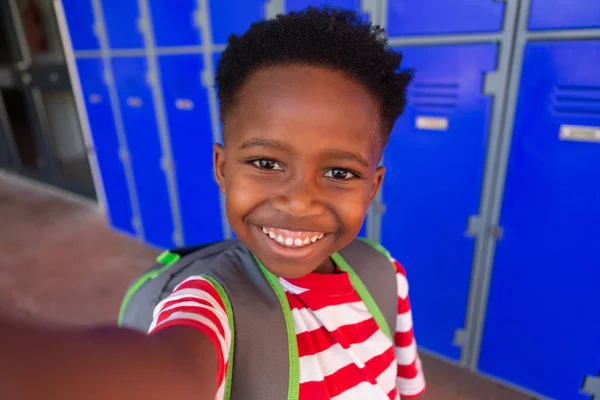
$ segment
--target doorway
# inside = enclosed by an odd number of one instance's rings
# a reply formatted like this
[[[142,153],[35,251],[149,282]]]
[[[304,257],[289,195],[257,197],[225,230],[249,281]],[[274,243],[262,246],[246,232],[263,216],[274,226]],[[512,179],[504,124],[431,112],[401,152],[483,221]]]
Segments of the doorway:
[[[92,199],[96,198],[92,174],[88,160],[88,151],[83,136],[60,37],[57,21],[52,2],[44,0],[10,0],[0,2],[0,167],[13,173],[35,179]]]

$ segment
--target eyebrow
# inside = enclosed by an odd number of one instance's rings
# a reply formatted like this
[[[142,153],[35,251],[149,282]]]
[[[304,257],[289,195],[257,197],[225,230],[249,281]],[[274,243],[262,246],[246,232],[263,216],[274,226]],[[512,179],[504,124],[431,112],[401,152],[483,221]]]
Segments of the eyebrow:
[[[356,162],[360,164],[366,168],[369,168],[369,163],[361,155],[357,153],[344,151],[340,150],[333,150],[327,152],[324,156],[324,158],[329,158],[342,161],[347,161]]]
[[[243,150],[255,147],[259,147],[277,151],[290,151],[289,146],[284,143],[280,141],[268,139],[252,138],[242,143],[239,148]]]
[[[252,138],[240,144],[239,148],[242,150],[258,147],[275,151],[280,151],[293,152],[288,145],[281,141],[270,139],[256,138]],[[368,169],[371,165],[358,153],[339,150],[330,150],[323,154],[322,159],[332,159],[340,161],[345,161],[356,162]]]

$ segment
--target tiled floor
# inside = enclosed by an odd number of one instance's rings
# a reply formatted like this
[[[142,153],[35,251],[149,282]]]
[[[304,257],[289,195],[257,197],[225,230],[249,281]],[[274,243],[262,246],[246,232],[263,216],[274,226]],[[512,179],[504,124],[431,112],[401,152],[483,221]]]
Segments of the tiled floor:
[[[133,278],[151,265],[158,252],[109,229],[103,217],[93,204],[66,198],[31,184],[0,175],[0,314],[7,313],[19,317],[30,318],[47,324],[84,326],[93,324],[114,323],[124,291]],[[443,362],[423,356],[423,362],[428,384],[428,390],[423,399],[430,400],[525,400],[530,398],[509,390]]]

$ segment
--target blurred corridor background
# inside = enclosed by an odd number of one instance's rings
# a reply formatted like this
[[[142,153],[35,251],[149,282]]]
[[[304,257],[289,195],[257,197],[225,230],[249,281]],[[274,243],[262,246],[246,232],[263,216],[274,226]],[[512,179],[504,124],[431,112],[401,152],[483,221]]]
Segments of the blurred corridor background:
[[[430,399],[501,399],[544,398],[563,400],[600,400],[600,28],[599,0],[68,0],[4,0],[0,4],[0,154],[0,276],[0,308],[18,307],[19,297],[48,286],[47,297],[30,297],[41,305],[24,309],[38,318],[73,324],[113,321],[128,281],[151,265],[158,249],[218,241],[232,236],[212,173],[212,143],[221,141],[217,99],[213,84],[216,63],[230,33],[243,33],[253,21],[309,6],[326,4],[359,10],[367,18],[387,29],[390,44],[405,54],[404,66],[417,69],[405,114],[398,120],[382,162],[388,169],[384,185],[364,224],[363,235],[380,242],[401,259],[409,274],[417,341],[437,372]],[[52,296],[67,296],[69,278],[86,284],[76,290],[97,308],[68,312],[71,300],[47,300]],[[472,383],[464,370],[488,378],[488,383]],[[58,189],[59,196],[32,187],[30,182]],[[64,193],[88,199],[84,204],[64,199]],[[101,210],[103,218],[88,212],[91,201]],[[432,359],[445,360],[462,370],[450,370]],[[479,394],[464,388],[482,384]],[[22,282],[13,298],[5,294]],[[514,389],[506,392],[494,383]]]

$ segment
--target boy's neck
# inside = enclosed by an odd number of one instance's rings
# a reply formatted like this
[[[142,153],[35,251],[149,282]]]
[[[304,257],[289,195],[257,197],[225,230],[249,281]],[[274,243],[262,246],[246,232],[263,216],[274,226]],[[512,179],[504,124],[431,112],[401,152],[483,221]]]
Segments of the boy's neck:
[[[314,270],[314,273],[321,274],[334,274],[336,271],[335,265],[331,257],[328,257],[318,268]]]

